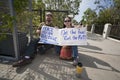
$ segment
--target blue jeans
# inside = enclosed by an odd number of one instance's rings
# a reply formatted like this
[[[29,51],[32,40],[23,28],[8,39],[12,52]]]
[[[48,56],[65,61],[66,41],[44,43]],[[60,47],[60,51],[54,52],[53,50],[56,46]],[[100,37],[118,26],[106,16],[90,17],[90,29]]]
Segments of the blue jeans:
[[[58,54],[60,54],[60,53],[62,46],[57,46],[56,44],[55,48],[55,52]]]
[[[78,55],[78,47],[76,46],[72,46],[72,49],[73,53],[72,51],[74,59],[76,59]]]

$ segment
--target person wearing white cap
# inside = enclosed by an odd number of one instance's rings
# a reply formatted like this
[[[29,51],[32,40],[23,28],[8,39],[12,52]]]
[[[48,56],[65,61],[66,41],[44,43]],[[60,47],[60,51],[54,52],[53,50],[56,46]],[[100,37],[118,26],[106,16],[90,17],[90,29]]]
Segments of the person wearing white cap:
[[[47,12],[46,15],[51,15],[52,17],[52,13],[51,12]]]
[[[40,23],[39,27],[36,31],[36,33],[38,33],[39,34],[42,27],[44,25],[52,27],[54,27],[53,22],[52,24],[52,19],[53,17],[51,12],[47,12],[45,18],[45,22]]]
[[[40,38],[36,38],[38,39],[33,39],[29,44],[25,52],[23,57],[18,61],[13,64],[12,66],[15,67],[20,67],[25,65],[31,63],[34,57],[37,50],[38,42]],[[52,23],[52,19],[53,17],[51,12],[47,12],[45,18],[45,22],[40,23],[40,25],[38,29],[37,28],[36,33],[40,35],[40,32],[43,25],[50,26],[50,27],[54,27]],[[40,49],[40,52],[45,53],[45,51],[51,48],[53,46],[49,45],[50,46],[46,45],[48,46],[45,45],[43,50],[43,48]]]

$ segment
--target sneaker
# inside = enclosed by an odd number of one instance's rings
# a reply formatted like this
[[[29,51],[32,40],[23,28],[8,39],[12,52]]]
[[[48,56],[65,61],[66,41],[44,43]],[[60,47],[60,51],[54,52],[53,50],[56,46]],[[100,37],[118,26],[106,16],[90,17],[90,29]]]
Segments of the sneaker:
[[[27,59],[28,58],[24,58],[20,60],[19,61],[14,63],[12,66],[15,67],[20,67],[31,63],[32,61],[32,59],[31,58]]]
[[[77,66],[78,62],[78,60],[74,59],[73,61],[73,65],[76,66]]]
[[[73,63],[74,66],[77,66],[79,60],[79,56],[76,56],[78,57],[74,58]]]

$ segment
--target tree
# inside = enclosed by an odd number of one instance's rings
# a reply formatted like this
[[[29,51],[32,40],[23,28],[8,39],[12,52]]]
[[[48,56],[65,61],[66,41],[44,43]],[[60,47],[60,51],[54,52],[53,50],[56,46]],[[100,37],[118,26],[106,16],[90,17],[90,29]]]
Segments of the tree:
[[[112,11],[114,12],[113,15],[113,21],[114,19],[113,23],[116,24],[120,24],[120,13],[119,15],[120,11],[120,0],[113,0],[114,5]]]
[[[83,14],[81,22],[84,24],[88,24],[89,25],[93,24],[96,20],[97,19],[97,15],[95,11],[90,9],[89,7],[84,13],[84,16]]]
[[[5,10],[3,11],[2,9],[0,12],[0,32],[8,32],[8,31],[12,32],[13,22],[13,20],[16,20],[17,23],[16,23],[19,30],[21,31],[25,31],[26,27],[27,28],[29,24],[29,19],[30,17],[34,17],[33,22],[34,24],[38,26],[40,21],[39,22],[40,17],[44,17],[42,16],[38,16],[38,15],[36,16],[37,13],[32,13],[28,11],[27,10],[29,6],[28,4],[29,4],[28,0],[13,0],[14,2],[13,4],[16,15],[17,16],[11,17],[11,15],[9,13],[9,7],[5,7],[1,8]],[[35,0],[34,0],[33,1],[33,8],[36,9],[41,9],[45,10],[43,9],[56,10],[68,10],[69,13],[73,13],[73,15],[77,14],[78,12],[78,10],[81,0],[36,0],[37,1],[35,4]],[[53,20],[55,21],[55,25],[60,26],[62,26],[63,20],[63,18],[68,14],[64,13],[56,12],[58,13],[53,13],[53,15],[55,15]],[[3,1],[5,2],[6,0],[5,1],[3,0],[0,1],[0,6],[5,4],[2,3],[4,2]],[[5,11],[8,10],[7,12]],[[8,6],[8,3],[7,4]]]
[[[64,11],[68,11],[68,12],[67,14],[66,12],[65,14],[65,12],[53,12],[54,18],[53,20],[55,25],[61,27],[63,26],[63,18],[69,14],[68,13],[69,13],[70,13],[74,15],[78,14],[79,8],[78,10],[81,0],[42,0],[45,5],[45,9],[47,10],[51,10],[62,11],[60,10]]]
[[[103,24],[107,23],[111,23],[112,25],[113,21],[113,14],[112,16],[113,12],[111,8],[107,8],[109,9],[102,10],[100,11],[98,15],[99,15],[96,22],[97,22],[97,24],[105,25]]]
[[[42,13],[42,12],[37,11],[33,11],[32,15],[33,13],[33,21],[32,19],[33,25],[34,27],[38,27],[43,18]],[[38,10],[42,11],[42,8],[44,11],[45,7],[45,4],[40,0],[36,0],[36,2],[34,1],[32,2],[32,6],[33,10]]]
[[[69,10],[71,14],[72,13],[75,14],[73,15],[78,14],[79,9],[78,11],[78,9],[80,5],[81,0],[43,0],[44,5],[45,3],[46,9],[48,9],[52,10],[50,9],[55,10]]]
[[[13,4],[14,10],[16,15],[12,17],[10,14],[9,5],[8,7],[9,4],[5,1],[7,0],[1,0],[0,3],[0,8],[1,6],[0,11],[1,9],[0,14],[0,24],[1,22],[0,27],[0,32],[3,33],[9,33],[7,32],[11,33],[13,29],[13,20],[16,20],[17,23],[16,23],[19,28],[19,29],[23,29],[23,26],[24,28],[27,24],[27,22],[29,15],[27,14],[30,14],[25,11],[28,6],[28,0],[21,0],[23,1],[19,0],[13,0]],[[0,39],[6,36],[4,35],[0,35]]]
[[[120,24],[119,21],[120,23],[120,13],[119,15],[120,11],[120,0],[96,0],[95,3],[97,6],[97,8],[95,9],[99,10],[99,17],[98,22],[100,23],[101,21],[101,24],[108,22],[112,23],[113,24]],[[102,2],[105,2],[103,5]]]
[[[73,19],[72,23],[76,25],[80,24],[75,20]]]

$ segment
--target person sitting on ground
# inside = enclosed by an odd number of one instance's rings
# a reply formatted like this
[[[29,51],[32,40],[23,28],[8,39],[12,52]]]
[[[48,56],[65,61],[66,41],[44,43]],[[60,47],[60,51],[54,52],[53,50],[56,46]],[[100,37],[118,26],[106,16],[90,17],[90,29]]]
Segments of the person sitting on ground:
[[[78,50],[77,46],[72,46],[72,52],[74,61],[73,59],[73,65],[77,65],[78,61],[78,57],[79,59],[78,54]],[[64,20],[64,24],[63,28],[73,28],[71,21],[71,18],[67,16]],[[62,46],[65,47],[67,46]]]
[[[24,54],[20,60],[12,64],[14,65],[11,66],[16,67],[20,67],[25,65],[31,63],[34,57],[37,50],[38,43],[40,39],[41,38],[36,38],[32,40],[31,40],[28,46],[27,47],[27,48]],[[46,15],[45,19],[46,17],[46,21],[41,23],[39,27],[36,31],[36,33],[40,35],[41,29],[43,25],[50,26],[50,27],[54,27],[53,23],[52,25],[52,20],[53,16],[51,12],[47,12]],[[48,49],[46,48],[43,50],[45,51]]]

